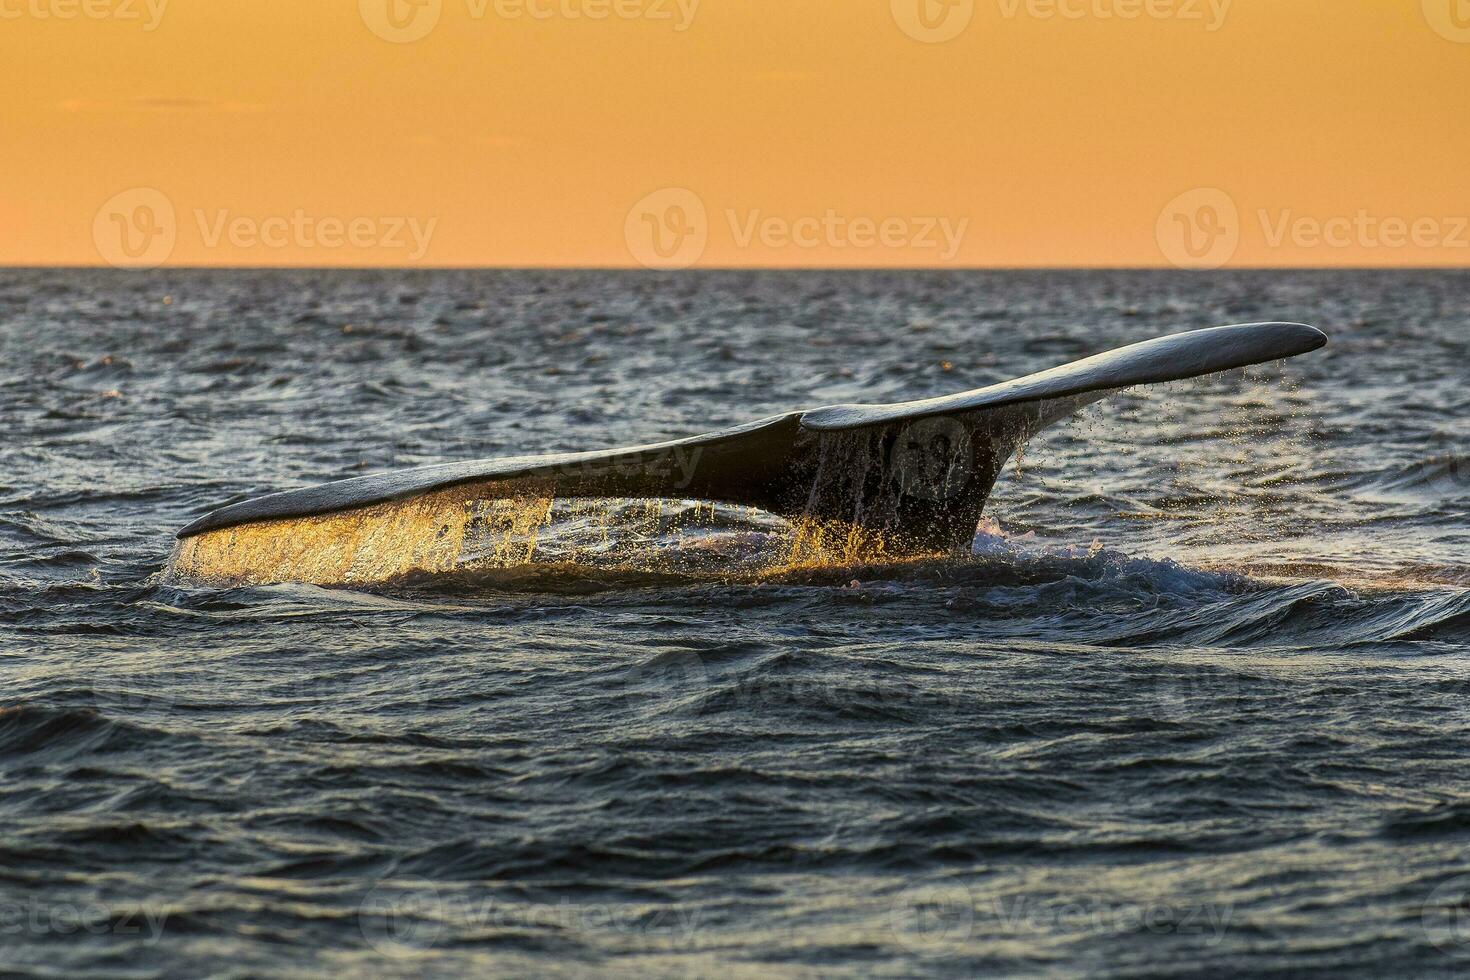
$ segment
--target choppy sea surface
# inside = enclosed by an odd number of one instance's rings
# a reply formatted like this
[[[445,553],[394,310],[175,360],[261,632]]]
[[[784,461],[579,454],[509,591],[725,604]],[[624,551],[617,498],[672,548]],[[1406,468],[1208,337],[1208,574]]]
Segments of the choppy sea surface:
[[[0,270],[0,972],[60,977],[426,975],[749,977],[1060,975],[1464,976],[1470,956],[1470,272],[947,272],[921,273],[319,272]],[[584,514],[560,514],[530,564],[491,576],[432,577],[373,590],[290,585],[213,589],[165,577],[174,530],[218,505],[273,490],[434,461],[648,443],[820,403],[896,401],[966,390],[1177,329],[1259,320],[1308,321],[1332,337],[1324,351],[1223,376],[1122,393],[1037,439],[1001,479],[968,557],[777,571],[787,529],[750,513],[680,525],[692,503],[609,504],[590,532]]]

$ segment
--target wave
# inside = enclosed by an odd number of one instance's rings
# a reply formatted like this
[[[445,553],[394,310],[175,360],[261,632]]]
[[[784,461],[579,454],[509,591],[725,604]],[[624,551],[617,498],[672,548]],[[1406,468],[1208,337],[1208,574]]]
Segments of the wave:
[[[1333,482],[1342,488],[1368,494],[1409,495],[1450,500],[1463,498],[1470,494],[1470,455],[1448,452],[1430,455],[1420,459],[1364,473],[1339,474]]]
[[[1053,543],[1031,533],[1010,535],[992,518],[981,522],[967,555],[894,559],[878,554],[830,549],[797,554],[791,542],[801,531],[766,516],[690,502],[646,503],[621,505],[590,517],[584,505],[547,524],[532,554],[515,563],[406,573],[385,582],[343,587],[261,586],[199,591],[169,580],[170,598],[156,607],[173,614],[217,619],[415,612],[509,616],[553,614],[562,605],[586,600],[656,607],[687,602],[791,605],[827,617],[844,608],[901,605],[910,624],[991,622],[998,637],[1064,640],[1098,646],[1199,644],[1218,648],[1373,643],[1461,642],[1467,637],[1470,568],[1420,565],[1377,574],[1313,561],[1216,564],[1130,554],[1093,542],[1084,546]]]
[[[28,758],[34,761],[55,761],[73,756],[123,751],[148,745],[163,734],[137,724],[114,719],[96,710],[87,708],[61,707],[28,702],[0,708],[0,758]]]

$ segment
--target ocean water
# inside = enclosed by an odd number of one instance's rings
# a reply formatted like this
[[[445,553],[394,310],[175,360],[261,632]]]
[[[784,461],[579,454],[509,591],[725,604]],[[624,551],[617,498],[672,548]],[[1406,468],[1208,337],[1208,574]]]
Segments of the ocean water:
[[[1465,975],[1470,958],[1470,273],[1420,272],[152,272],[0,270],[0,972],[49,976],[871,976]],[[490,574],[423,576],[381,587],[206,587],[166,575],[174,530],[220,504],[275,490],[426,462],[652,442],[820,403],[894,401],[969,389],[1178,329],[1268,319],[1310,322],[1330,333],[1330,347],[1288,362],[1117,395],[1037,439],[1001,479],[967,558],[790,564],[790,528],[774,518],[675,501],[560,508],[528,562]]]

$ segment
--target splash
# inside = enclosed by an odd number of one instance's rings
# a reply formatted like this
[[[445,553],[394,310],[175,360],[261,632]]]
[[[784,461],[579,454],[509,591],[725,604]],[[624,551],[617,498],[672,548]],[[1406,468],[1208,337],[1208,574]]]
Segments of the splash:
[[[792,524],[789,544],[784,559],[774,571],[779,572],[890,563],[900,557],[890,545],[884,532],[839,521],[820,521],[804,517]],[[901,557],[906,560],[916,557],[906,552]]]
[[[467,561],[477,567],[504,567],[534,559],[541,527],[548,521],[552,501],[540,497],[486,501],[477,498],[472,490],[451,488],[407,500],[306,518],[248,524],[190,537],[178,543],[167,572],[170,578],[214,585],[249,585],[291,582],[322,585],[384,582],[413,573],[442,573],[462,568]]]
[[[403,501],[306,518],[254,523],[202,534],[178,543],[166,574],[171,580],[217,586],[260,585],[290,582],[318,585],[371,585],[411,578],[525,568],[578,568],[736,580],[778,579],[786,574],[909,562],[916,557],[893,546],[882,532],[839,521],[800,520],[791,522],[754,508],[691,500],[649,499],[481,499],[472,488],[441,491]]]
[[[736,583],[848,582],[933,573],[936,561],[953,570],[956,555],[939,552],[916,554],[889,541],[883,532],[839,521],[787,520],[753,508],[692,500],[603,498],[560,500],[538,497],[483,499],[466,487],[388,504],[308,518],[243,525],[180,541],[165,576],[172,581],[220,587],[296,583],[324,586],[423,585],[425,581],[474,586],[488,582],[537,583],[538,588],[589,581],[648,582],[649,578]],[[1202,561],[1187,565],[1108,550],[1096,539],[1085,545],[1044,541],[1031,532],[1014,537],[988,516],[981,520],[962,566],[1021,569],[1045,575],[1130,579],[1172,592],[1241,588],[1246,580],[1327,580],[1363,592],[1466,586],[1463,569],[1370,570],[1313,562]]]

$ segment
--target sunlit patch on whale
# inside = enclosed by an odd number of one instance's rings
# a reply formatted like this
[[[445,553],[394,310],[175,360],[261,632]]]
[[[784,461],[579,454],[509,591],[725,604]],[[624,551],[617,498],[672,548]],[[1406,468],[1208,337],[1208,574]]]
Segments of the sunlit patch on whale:
[[[1123,388],[1200,376],[1309,352],[1326,344],[1325,334],[1304,324],[1260,323],[1197,330],[1135,344],[1025,377],[961,394],[888,405],[841,405],[788,413],[705,435],[624,449],[455,463],[363,477],[243,501],[211,512],[180,531],[170,570],[176,578],[214,583],[369,583],[466,569],[503,567],[535,559],[554,509],[560,502],[597,499],[700,501],[761,511],[787,522],[793,531],[791,562],[899,558],[951,552],[968,547],[996,480],[1009,459],[1036,433]]]

